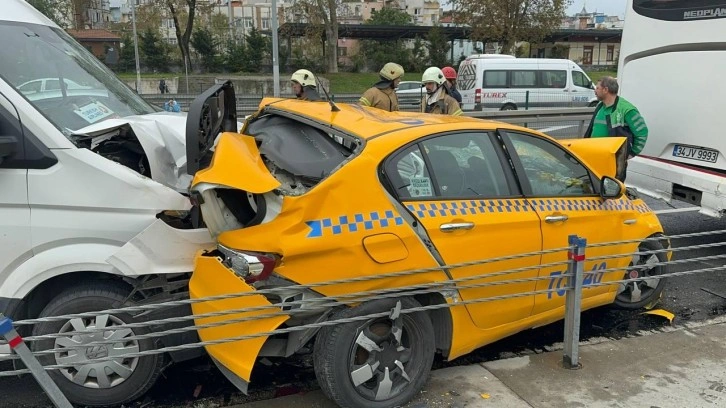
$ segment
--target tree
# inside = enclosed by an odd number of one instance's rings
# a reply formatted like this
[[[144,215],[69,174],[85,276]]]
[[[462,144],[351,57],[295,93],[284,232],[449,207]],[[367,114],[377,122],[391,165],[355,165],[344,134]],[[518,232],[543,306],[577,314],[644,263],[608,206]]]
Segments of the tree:
[[[185,67],[190,57],[190,43],[193,30],[193,26],[197,12],[203,5],[197,4],[197,0],[162,0],[170,14],[174,23],[175,34],[180,52],[181,52],[182,62]],[[206,3],[204,10],[205,12],[211,10],[211,5]]]
[[[213,72],[217,68],[218,62],[217,53],[217,47],[219,46],[219,42],[208,28],[199,28],[194,31],[191,40],[191,44],[194,49],[200,58],[202,68],[207,72]]]
[[[525,41],[533,43],[538,43],[548,34],[557,29],[565,15],[565,10],[572,0],[451,0],[456,21],[472,27],[472,39],[480,41],[502,41],[502,53],[511,54],[516,41]]]
[[[241,41],[239,42],[228,41],[224,56],[223,65],[224,69],[229,72],[240,72],[246,69],[246,62],[247,58],[245,45]]]
[[[399,63],[407,70],[410,68],[415,70],[411,63],[412,57],[412,51],[396,40],[363,40],[360,49],[360,54],[358,60],[372,70],[377,71],[386,63],[391,61]],[[404,11],[390,7],[385,7],[378,11],[374,11],[369,19],[364,22],[364,24],[371,25],[412,25],[412,17]]]
[[[267,37],[263,36],[257,29],[252,28],[246,36],[246,72],[256,72],[260,71],[264,59],[269,50],[271,45]]]
[[[167,51],[166,44],[162,42],[157,32],[151,29],[146,29],[141,35],[140,50],[143,55],[143,59],[147,68],[149,68],[160,72],[164,72],[168,70],[167,57]]]
[[[414,41],[413,48],[411,52],[411,57],[407,66],[405,66],[406,71],[414,72],[418,72],[423,71],[423,67],[425,67],[427,63],[428,57],[426,53],[426,47],[425,47],[422,39],[418,37]]]
[[[450,64],[448,57],[448,53],[450,49],[450,45],[440,26],[433,26],[427,36],[428,44],[429,61],[431,66],[442,67]]]
[[[135,54],[133,40],[131,36],[126,33],[122,38],[122,43],[119,55],[119,61],[117,65],[117,70],[120,72],[128,72],[135,71]]]
[[[71,13],[71,3],[67,0],[28,0],[29,4],[31,5],[62,28],[68,28],[68,22],[67,18]]]
[[[325,35],[325,45],[324,50],[326,66],[326,71],[332,73],[338,72],[338,50],[337,46],[338,36],[338,9],[342,7],[342,0],[296,0],[288,11],[293,14],[293,21],[298,21],[303,20],[310,24],[307,35],[311,38],[319,37],[323,32]]]

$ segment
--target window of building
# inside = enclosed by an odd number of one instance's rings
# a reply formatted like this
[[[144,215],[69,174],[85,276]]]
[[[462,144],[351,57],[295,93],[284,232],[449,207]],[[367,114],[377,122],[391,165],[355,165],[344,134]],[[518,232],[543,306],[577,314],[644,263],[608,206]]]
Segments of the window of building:
[[[607,48],[606,61],[611,62],[613,61],[614,55],[614,45],[608,45]]]

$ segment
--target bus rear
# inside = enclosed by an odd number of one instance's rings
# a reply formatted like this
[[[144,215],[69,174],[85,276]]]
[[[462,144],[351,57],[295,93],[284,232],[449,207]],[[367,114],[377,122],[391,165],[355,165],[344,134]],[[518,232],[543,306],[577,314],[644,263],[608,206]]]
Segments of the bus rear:
[[[649,128],[648,142],[640,155],[629,162],[627,183],[643,193],[670,201],[674,199],[689,202],[701,207],[701,213],[720,217],[726,206],[726,129],[726,113],[723,108],[726,91],[726,78],[722,77],[726,63],[726,0],[628,0],[618,71],[619,94],[636,106],[644,117]]]

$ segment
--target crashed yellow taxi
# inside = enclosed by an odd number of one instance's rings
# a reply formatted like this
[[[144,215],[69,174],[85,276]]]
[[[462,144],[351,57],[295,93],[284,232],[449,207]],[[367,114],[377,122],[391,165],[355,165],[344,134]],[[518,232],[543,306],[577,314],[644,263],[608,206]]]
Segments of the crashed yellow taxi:
[[[424,385],[436,352],[449,360],[517,332],[563,319],[566,265],[567,251],[545,252],[550,249],[566,247],[571,233],[586,238],[588,244],[618,242],[612,245],[587,247],[587,258],[621,255],[602,260],[587,260],[583,309],[612,304],[626,308],[640,308],[657,301],[663,291],[666,251],[643,255],[636,252],[660,250],[669,245],[667,239],[644,240],[663,235],[661,223],[642,200],[629,196],[616,176],[624,171],[625,138],[555,140],[539,132],[509,124],[464,117],[388,112],[351,105],[266,98],[238,133],[232,124],[231,101],[221,88],[205,104],[206,113],[197,115],[209,136],[190,159],[198,168],[192,186],[193,200],[199,204],[204,222],[219,244],[216,250],[199,253],[189,289],[193,299],[232,294],[242,296],[193,304],[195,315],[237,309],[235,314],[196,319],[198,326],[237,318],[244,321],[198,330],[203,341],[242,337],[302,326],[306,329],[206,346],[209,355],[232,382],[245,392],[258,357],[287,357],[297,353],[312,353],[317,377],[324,394],[343,407],[394,407],[409,401]],[[518,254],[531,255],[462,267],[443,266],[479,260],[500,258]],[[343,295],[382,290],[386,296],[361,295],[354,301]],[[451,306],[409,313],[405,309],[445,304]],[[436,283],[435,289],[411,291],[409,286]],[[209,145],[217,129],[234,130],[220,134],[213,151]],[[627,278],[637,279],[629,284],[594,285]],[[471,286],[516,279],[518,283]],[[535,266],[515,273],[487,275]],[[497,296],[497,301],[471,302]],[[347,318],[333,325],[317,324]],[[539,294],[506,297],[531,291]],[[393,276],[394,272],[424,270]]]

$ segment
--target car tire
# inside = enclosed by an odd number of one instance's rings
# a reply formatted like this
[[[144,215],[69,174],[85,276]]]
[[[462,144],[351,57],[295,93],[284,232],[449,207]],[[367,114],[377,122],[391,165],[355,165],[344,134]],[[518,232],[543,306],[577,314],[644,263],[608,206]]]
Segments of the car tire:
[[[502,108],[499,110],[504,111],[517,110],[517,107],[514,105],[510,103],[503,105]]]
[[[654,304],[660,297],[664,289],[666,283],[666,279],[654,279],[653,277],[667,273],[667,265],[656,265],[648,269],[628,269],[625,274],[624,279],[642,279],[636,281],[619,284],[614,304],[618,308],[633,310],[642,308],[650,304]],[[634,256],[629,266],[638,265],[645,265],[651,263],[656,263],[667,262],[668,260],[665,252],[660,252]],[[638,248],[638,252],[650,252],[664,249],[663,245],[658,241],[643,241]]]
[[[86,406],[117,406],[137,399],[152,387],[162,370],[165,356],[158,354],[134,358],[120,358],[116,360],[92,364],[93,358],[101,358],[111,355],[114,351],[137,352],[156,349],[154,339],[145,339],[121,342],[103,347],[93,346],[79,350],[84,353],[79,364],[69,369],[53,370],[49,373],[64,395],[73,403]],[[94,282],[71,288],[61,293],[48,303],[41,313],[40,317],[55,316],[89,312],[122,307],[130,292],[121,286],[110,282]],[[34,326],[33,336],[73,331],[81,331],[85,328],[95,328],[98,323],[110,328],[116,325],[135,322],[129,314],[114,314],[89,318],[40,323]],[[43,365],[54,364],[72,364],[80,359],[73,346],[87,342],[101,340],[98,333],[86,335],[75,335],[63,338],[39,340],[33,343],[33,351],[68,347],[69,351],[43,355],[38,359]],[[111,336],[117,336],[121,339],[150,332],[145,328],[135,328],[103,331],[102,336],[107,339]],[[100,368],[105,375],[99,376]],[[86,360],[91,364],[82,364]]]
[[[355,408],[380,408],[401,406],[416,396],[428,379],[435,351],[433,326],[427,312],[401,313],[396,317],[394,311],[399,301],[401,310],[421,307],[418,302],[410,298],[376,300],[335,314],[331,319],[342,319],[392,311],[391,315],[335,325],[323,328],[316,337],[313,357],[316,376],[324,394],[340,406]],[[397,337],[394,327],[400,327],[400,333]]]

